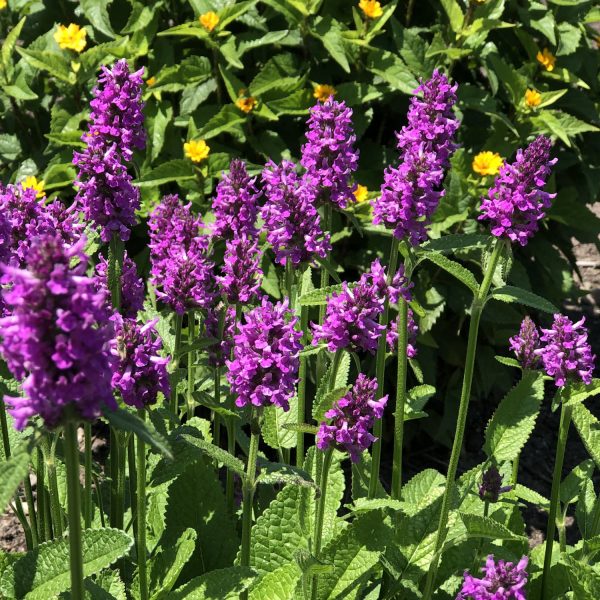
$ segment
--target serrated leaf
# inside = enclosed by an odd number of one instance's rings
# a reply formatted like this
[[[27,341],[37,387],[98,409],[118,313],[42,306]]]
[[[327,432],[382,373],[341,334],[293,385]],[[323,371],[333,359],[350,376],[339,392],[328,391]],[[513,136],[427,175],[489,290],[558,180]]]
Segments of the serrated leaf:
[[[342,283],[321,288],[314,289],[300,296],[298,299],[300,306],[318,306],[327,305],[328,299],[331,295],[340,293],[343,289]],[[348,288],[351,289],[355,287],[356,283],[348,284]]]
[[[495,540],[527,540],[523,537],[516,534],[499,522],[489,517],[484,517],[483,515],[464,513],[459,512],[459,516],[465,526],[468,534],[473,537],[490,539]]]
[[[70,68],[69,64],[63,56],[55,52],[47,51],[32,50],[23,48],[17,46],[16,50],[31,66],[37,69],[46,71],[59,79],[68,83],[73,83],[75,80],[75,75]]]
[[[600,423],[596,417],[582,404],[578,404],[572,407],[572,419],[575,426],[587,451],[594,461],[597,467],[600,469]]]
[[[597,600],[600,596],[600,575],[593,567],[564,553],[560,560],[568,567],[568,575],[573,591],[574,597],[578,600]]]
[[[563,406],[568,406],[577,404],[583,402],[589,398],[600,394],[600,378],[594,378],[590,384],[586,384],[582,382],[572,383],[566,386],[562,394],[562,400]]]
[[[179,437],[184,441],[196,447],[209,457],[217,461],[225,467],[232,470],[242,477],[245,474],[244,463],[236,457],[231,455],[229,452],[203,439],[189,435],[184,434]]]
[[[290,406],[288,411],[284,411],[280,408],[275,406],[266,407],[263,414],[264,418],[262,426],[262,432],[264,441],[271,447],[276,449],[281,448],[292,448],[296,446],[297,438],[295,432],[287,428],[286,425],[296,423],[297,419],[297,412],[298,400],[296,395],[290,401]]]
[[[512,286],[504,286],[499,288],[494,289],[490,295],[490,299],[494,299],[505,302],[511,303],[515,303],[532,307],[538,310],[553,314],[559,311],[552,303],[532,292]]]
[[[82,11],[93,27],[108,37],[115,38],[116,34],[112,28],[108,12],[108,6],[113,0],[80,0],[80,6]]]
[[[215,570],[195,578],[173,592],[169,596],[169,600],[239,600],[241,593],[248,589],[257,577],[252,569],[237,566]]]
[[[274,485],[275,484],[289,484],[299,486],[316,488],[316,485],[307,472],[294,466],[281,463],[268,463],[259,463],[260,471],[256,482],[260,484]]]
[[[348,392],[349,388],[348,386],[342,386],[334,389],[326,393],[315,407],[313,413],[313,419],[320,423],[326,419],[325,414],[327,411],[331,409],[334,403],[341,398]]]
[[[498,356],[494,356],[495,360],[499,362],[501,364],[512,367],[521,368],[522,368],[521,365],[518,360],[515,359],[511,357]]]
[[[543,376],[539,372],[526,371],[521,380],[501,401],[486,429],[484,449],[488,456],[492,456],[499,462],[509,461],[519,454],[533,430],[544,394],[543,381]]]
[[[348,61],[342,29],[338,21],[329,17],[318,20],[315,26],[313,35],[319,39],[329,54],[341,67],[346,73],[350,73],[350,66]]]
[[[286,96],[297,90],[301,85],[297,73],[297,69],[294,57],[291,54],[283,53],[270,58],[249,84],[248,88],[250,93],[254,96],[259,96],[273,90],[278,90],[286,93]],[[238,95],[240,90],[238,89],[234,92]]]
[[[182,60],[177,64],[160,70],[156,76],[156,80],[150,89],[152,92],[161,91],[166,91],[171,92],[183,90],[193,84],[199,84],[204,82],[212,76],[212,71],[210,62],[206,57],[200,56],[190,56]]]
[[[299,566],[294,562],[283,565],[270,573],[266,573],[252,589],[249,596],[250,600],[293,600],[296,587],[301,576],[301,572]]]
[[[197,132],[197,137],[203,139],[209,139],[222,133],[230,131],[239,127],[245,120],[245,116],[234,105],[225,105]]]
[[[146,187],[155,186],[174,181],[179,182],[194,179],[196,176],[191,162],[183,159],[175,159],[163,163],[142,176],[133,183],[139,187]]]
[[[452,252],[469,248],[483,248],[487,246],[490,240],[489,236],[477,234],[449,234],[434,240],[430,240],[422,245],[417,252],[418,253],[422,250],[428,251],[445,252]]]
[[[442,496],[444,490],[445,478],[439,472],[433,469],[426,469],[416,475],[403,486],[403,497],[405,504],[404,512],[409,515],[414,515],[424,510],[430,506]]]
[[[549,500],[537,492],[521,484],[517,484],[514,488],[514,492],[516,496],[520,499],[525,501],[536,505],[547,510],[550,504]]]
[[[395,53],[377,48],[372,48],[368,50],[366,66],[369,71],[385,80],[393,90],[398,90],[405,94],[412,94],[418,86],[418,81],[399,56]],[[382,227],[375,230],[384,234],[391,235],[391,231]]]
[[[0,590],[6,598],[25,598],[29,600],[46,600],[70,589],[69,539],[65,538],[42,544],[36,549],[28,553],[5,571],[0,582]],[[83,577],[88,577],[108,567],[119,558],[126,554],[133,543],[132,538],[123,531],[109,528],[89,529],[82,532]]]
[[[457,0],[441,0],[442,6],[448,17],[453,32],[458,33],[462,28],[464,20],[464,16],[461,8]]]
[[[473,273],[455,261],[448,258],[444,255],[438,252],[424,252],[422,255],[423,258],[429,260],[455,277],[465,285],[475,294],[478,293],[479,285]]]
[[[5,461],[0,464],[0,510],[4,511],[21,483],[28,473],[31,448],[30,444],[22,444],[16,448],[13,448],[13,453],[9,460]]]
[[[12,54],[27,17],[23,17],[11,30],[7,35],[2,45],[1,53],[2,65],[4,71],[7,77],[7,81],[11,81],[13,68],[12,58]]]
[[[224,6],[219,12],[219,21],[216,29],[219,31],[223,30],[227,25],[237,19],[253,7],[257,2],[257,0],[244,0],[246,1],[237,2]]]

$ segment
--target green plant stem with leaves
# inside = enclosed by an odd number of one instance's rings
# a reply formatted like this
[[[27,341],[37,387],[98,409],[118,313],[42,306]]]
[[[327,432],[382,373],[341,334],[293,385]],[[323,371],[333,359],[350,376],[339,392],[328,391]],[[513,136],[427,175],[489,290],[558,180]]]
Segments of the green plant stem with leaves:
[[[47,501],[45,485],[45,466],[42,452],[40,447],[38,447],[35,452],[37,481],[36,486],[37,493],[38,525],[38,538],[40,543],[49,540],[49,524],[46,518],[47,510],[46,501]]]
[[[85,469],[84,474],[84,513],[85,527],[87,528],[91,527],[92,517],[92,509],[93,505],[92,500],[92,451],[91,428],[91,424],[87,421],[84,425],[84,465]]]
[[[250,424],[250,428],[251,432],[246,473],[243,483],[242,533],[241,548],[241,559],[240,563],[242,567],[250,567],[250,561],[251,533],[252,523],[254,494],[256,482],[256,467],[261,429],[260,425],[261,409],[252,408],[252,414]],[[242,600],[247,600],[248,596],[247,590],[241,594]]]
[[[77,439],[77,425],[75,421],[69,419],[64,428],[65,456],[66,461],[67,481],[69,536],[71,584],[71,597],[75,600],[83,600],[84,596],[83,571],[82,542],[80,512],[81,512],[80,497],[79,464],[79,453]]]
[[[323,214],[322,231],[331,233],[331,231],[333,216],[333,211],[330,203],[328,201],[323,208]],[[324,359],[321,353],[317,355],[316,368],[316,380],[318,384],[321,381],[324,374]],[[323,289],[329,285],[329,273],[323,264],[321,267],[320,280],[320,288]],[[321,305],[319,308],[319,319],[318,323],[322,326],[326,312],[326,305]]]
[[[559,435],[556,450],[549,511],[546,533],[546,541],[542,579],[542,599],[549,598],[550,574],[552,562],[552,556],[554,544],[554,537],[556,529],[557,512],[559,507],[560,488],[563,464],[569,429],[572,417],[572,406],[565,406],[561,401],[561,416],[559,428]]]
[[[384,309],[379,322],[385,328],[380,336],[378,346],[376,357],[376,371],[377,387],[376,398],[379,399],[383,396],[385,381],[385,368],[387,349],[387,344],[386,333],[389,322],[389,298],[385,298]],[[373,499],[376,493],[380,470],[383,428],[383,418],[376,420],[373,429],[373,433],[376,439],[372,447],[372,457],[368,497]],[[399,243],[396,237],[392,237],[387,279],[389,285],[395,276],[398,257],[398,249]]]
[[[173,354],[173,372],[171,376],[171,385],[170,408],[171,411],[176,418],[178,417],[177,386],[179,373],[178,372],[178,368],[180,356],[182,331],[182,326],[183,316],[173,312],[175,334]]]
[[[137,528],[136,543],[138,566],[139,590],[139,596],[140,600],[147,600],[148,596],[147,561],[146,536],[146,451],[144,443],[139,436],[136,441],[136,473],[137,487],[136,491],[137,505],[136,511],[137,515]],[[138,411],[138,415],[143,422],[146,418],[146,411],[142,409]]]
[[[192,349],[195,339],[196,332],[195,329],[195,312],[191,309],[188,313],[188,345],[189,349],[188,354],[188,360],[187,405],[187,418],[188,420],[192,418],[194,414],[194,400],[193,396],[195,380],[195,353]]]
[[[37,516],[36,507],[33,495],[30,477],[30,473],[29,470],[23,482],[28,510],[30,524],[31,536],[33,548],[35,548],[39,545]]]
[[[501,239],[496,239],[482,282],[473,299],[471,307],[471,314],[465,363],[465,367],[455,434],[447,473],[445,490],[443,498],[434,550],[434,558],[428,572],[423,595],[424,600],[430,600],[432,596],[440,554],[446,539],[448,519],[460,454],[462,449],[472,385],[480,319],[486,302],[496,268],[501,255],[504,243]]]
[[[62,512],[60,504],[58,488],[58,483],[56,467],[56,447],[58,436],[54,435],[52,440],[48,440],[45,436],[42,438],[41,445],[44,456],[48,478],[48,484],[50,500],[50,509],[52,520],[52,524],[53,534],[55,538],[63,536],[63,523]]]
[[[307,418],[306,411],[306,389],[307,367],[307,357],[300,355],[299,373],[298,394],[297,421],[298,425],[305,423]],[[296,467],[301,468],[304,462],[305,457],[304,442],[304,432],[298,430],[297,434],[296,457]],[[300,310],[300,327],[303,334],[301,342],[304,347],[307,343],[307,339],[306,332],[308,328],[308,307],[302,306]]]

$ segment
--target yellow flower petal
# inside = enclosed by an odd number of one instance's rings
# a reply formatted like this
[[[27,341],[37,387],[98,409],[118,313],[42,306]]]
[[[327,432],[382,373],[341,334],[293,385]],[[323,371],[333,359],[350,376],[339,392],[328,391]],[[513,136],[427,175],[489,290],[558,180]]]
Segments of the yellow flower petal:
[[[0,0],[0,10],[5,9],[7,6],[7,0]]]
[[[317,84],[314,88],[314,96],[318,101],[322,102],[326,102],[331,96],[335,96],[337,92],[333,86],[326,84]]]
[[[58,26],[54,34],[54,39],[62,49],[68,49],[73,50],[79,53],[83,51],[86,46],[86,31],[84,27],[80,27],[76,24],[71,23],[67,26],[61,25]]]
[[[210,148],[204,140],[191,140],[183,144],[184,148],[185,156],[189,158],[194,162],[198,163],[206,159],[210,152]]]
[[[256,99],[251,96],[249,97],[241,97],[236,100],[236,106],[241,110],[247,114],[249,113],[256,107],[257,103]]]
[[[483,151],[475,156],[472,163],[472,169],[481,176],[494,175],[498,174],[503,164],[503,160],[498,153],[496,153],[489,151]]]
[[[147,86],[151,87],[152,86],[155,84],[157,80],[155,76],[150,76],[146,81]]]
[[[21,183],[23,189],[34,189],[36,192],[36,196],[38,199],[45,196],[44,188],[46,183],[42,180],[37,180],[36,176],[28,175]]]
[[[366,186],[359,184],[358,184],[355,191],[354,192],[355,202],[360,203],[364,202],[369,199],[368,198],[368,190]]]
[[[540,93],[535,90],[527,89],[525,93],[525,103],[530,107],[534,108],[540,105],[542,100]]]
[[[556,57],[547,49],[549,48],[544,48],[543,51],[538,51],[536,58],[541,65],[548,71],[553,71],[555,66],[556,61]]]
[[[376,0],[360,0],[359,7],[363,12],[367,18],[374,19],[380,17],[383,13],[380,2]]]
[[[200,15],[199,20],[201,24],[207,31],[212,32],[215,28],[219,22],[219,17],[214,11],[210,11]]]

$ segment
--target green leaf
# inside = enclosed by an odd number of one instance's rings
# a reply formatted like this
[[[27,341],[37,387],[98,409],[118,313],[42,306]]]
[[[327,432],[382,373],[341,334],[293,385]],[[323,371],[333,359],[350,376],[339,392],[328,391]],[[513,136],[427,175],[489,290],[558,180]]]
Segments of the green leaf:
[[[301,571],[299,567],[296,563],[289,563],[283,565],[272,572],[264,575],[252,589],[249,596],[249,600],[293,600],[296,587],[301,576]]]
[[[441,497],[444,491],[445,479],[439,472],[433,469],[425,469],[416,475],[403,486],[403,498],[405,503],[404,512],[410,516],[417,514],[429,507],[437,500]]]
[[[586,564],[582,561],[577,560],[573,557],[563,553],[561,560],[568,568],[568,575],[573,591],[573,598],[580,600],[597,600],[600,596],[600,576],[593,566]]]
[[[257,479],[257,483],[269,485],[282,484],[289,484],[299,486],[316,488],[315,483],[307,472],[294,466],[281,463],[273,463],[267,462],[261,464],[259,461],[260,471]]]
[[[152,92],[161,91],[167,91],[171,92],[183,90],[193,84],[199,84],[209,79],[212,75],[212,71],[210,61],[205,56],[192,56],[182,59],[178,64],[159,70],[156,76],[156,82],[149,88]]]
[[[116,35],[111,25],[107,7],[113,0],[80,0],[80,6],[82,11],[93,27],[108,37],[114,39]]]
[[[2,67],[8,81],[12,81],[13,67],[12,54],[16,45],[21,32],[27,17],[23,17],[11,31],[7,35],[2,45],[1,54]]]
[[[442,6],[448,17],[452,30],[456,33],[461,31],[464,20],[464,16],[461,8],[457,1],[458,0],[441,0]]]
[[[0,156],[9,161],[15,160],[21,154],[22,150],[20,142],[16,135],[12,134],[6,134],[0,133]]]
[[[318,288],[310,291],[305,294],[301,295],[298,299],[300,306],[322,306],[326,305],[330,296],[334,294],[339,293],[343,290],[343,284],[337,284],[322,288]],[[356,282],[348,284],[348,288],[351,289],[356,286]]]
[[[248,568],[236,566],[212,571],[193,579],[169,595],[169,600],[239,600],[241,594],[251,586],[256,577],[254,571]]]
[[[600,394],[600,378],[594,378],[590,384],[585,384],[582,382],[572,383],[574,382],[569,383],[565,388],[562,394],[562,400],[563,406],[567,406],[577,404],[583,402],[589,398]]]
[[[245,117],[234,105],[224,105],[218,113],[211,118],[198,132],[197,137],[201,139],[209,139],[225,132],[228,132],[239,127],[245,121]]]
[[[559,43],[556,53],[557,56],[563,56],[573,54],[579,46],[582,35],[582,29],[568,22],[563,22],[558,25]]]
[[[286,97],[302,85],[297,75],[298,69],[293,55],[284,52],[269,59],[248,86],[250,94],[254,96],[259,96],[273,90],[278,90],[286,93]],[[234,91],[237,97],[240,91],[239,88]]]
[[[521,365],[518,360],[515,359],[511,357],[497,356],[495,356],[495,360],[496,360],[501,364],[512,367],[521,368],[522,368]]]
[[[423,252],[422,258],[429,260],[455,277],[465,285],[475,294],[478,292],[479,286],[473,273],[458,263],[437,252],[427,251],[429,252]]]
[[[24,443],[13,449],[13,453],[9,460],[0,464],[0,510],[4,511],[23,480],[28,474],[31,449],[30,444]]]
[[[594,461],[597,467],[600,469],[600,421],[582,404],[580,403],[573,406],[572,413],[573,422],[588,453]]]
[[[256,4],[258,0],[247,0],[237,2],[227,5],[219,11],[219,21],[216,28],[217,31],[221,31],[230,23],[237,19],[244,14]]]
[[[184,434],[179,437],[184,441],[199,449],[210,458],[214,459],[227,468],[233,471],[243,477],[245,474],[244,463],[236,457],[231,455],[229,452],[203,439],[189,435]]]
[[[503,286],[492,291],[489,298],[509,303],[515,303],[528,306],[552,314],[559,311],[552,303],[532,292],[513,286]]]
[[[0,590],[5,598],[27,598],[27,600],[46,600],[68,590],[70,586],[69,538],[64,538],[44,543],[14,563],[4,573],[0,582]],[[89,529],[82,532],[83,573],[85,578],[97,573],[113,564],[119,558],[125,555],[133,544],[133,540],[124,531],[108,528],[101,529]]]
[[[334,403],[341,398],[348,392],[349,388],[348,386],[343,386],[334,389],[326,393],[315,406],[313,413],[313,419],[319,423],[326,420],[325,415],[326,412],[331,409]]]
[[[390,86],[392,90],[399,90],[405,94],[412,95],[413,91],[419,86],[418,82],[402,60],[397,54],[377,48],[370,49],[366,57],[366,65],[368,70],[374,74],[379,76]],[[382,228],[383,232],[390,231]]]
[[[520,499],[533,504],[545,510],[548,510],[550,505],[550,501],[536,491],[532,490],[521,484],[517,484],[514,488],[514,492],[516,496]]]
[[[341,67],[346,73],[350,73],[350,66],[348,62],[344,40],[340,23],[336,20],[329,17],[316,20],[313,35],[319,39],[329,54]]]
[[[264,409],[264,419],[262,427],[263,440],[271,447],[276,449],[281,448],[292,448],[296,446],[297,438],[296,433],[286,428],[286,425],[296,423],[297,419],[297,405],[298,401],[296,395],[291,399],[289,410],[284,412],[281,408],[274,406],[269,406]]]
[[[42,51],[25,49],[17,46],[16,50],[31,66],[37,69],[47,71],[52,75],[65,82],[73,84],[76,78],[75,74],[70,68],[69,64],[63,56],[57,53],[49,51]]]
[[[518,535],[497,521],[491,518],[476,514],[463,513],[459,512],[459,515],[469,535],[478,538],[485,538],[495,540],[527,540],[524,536]]]
[[[419,385],[408,391],[407,403],[405,409],[405,415],[404,420],[407,421],[427,416],[427,413],[423,412],[423,409],[428,401],[436,392],[435,387],[428,385]]]
[[[490,238],[489,236],[477,234],[449,234],[435,240],[431,240],[425,243],[419,248],[418,252],[422,250],[440,252],[452,252],[469,248],[483,248],[488,245]]]
[[[159,166],[153,169],[134,182],[134,184],[140,187],[148,187],[155,186],[174,181],[180,182],[193,179],[197,176],[194,173],[191,161],[180,159],[175,159],[160,164]]]
[[[528,371],[523,373],[522,379],[501,401],[486,429],[484,450],[488,456],[492,456],[499,462],[511,460],[519,454],[532,432],[536,421],[544,394],[543,379],[542,375],[537,372]]]
[[[134,433],[140,439],[154,448],[166,457],[172,459],[173,455],[169,443],[154,427],[150,421],[143,421],[136,415],[132,412],[118,407],[116,411],[106,409],[103,414],[111,426],[117,429]]]

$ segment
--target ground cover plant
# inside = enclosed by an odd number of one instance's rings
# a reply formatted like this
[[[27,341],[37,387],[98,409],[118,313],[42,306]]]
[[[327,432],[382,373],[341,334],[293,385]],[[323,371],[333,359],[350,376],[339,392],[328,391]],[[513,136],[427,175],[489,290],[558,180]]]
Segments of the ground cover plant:
[[[548,4],[495,1],[403,3],[273,0],[234,2],[28,2],[0,0],[2,43],[0,74],[4,130],[0,135],[0,362],[2,453],[0,499],[22,526],[26,551],[0,553],[0,597],[266,599],[419,598],[498,599],[599,597],[600,499],[594,481],[600,450],[594,403],[600,391],[586,321],[560,311],[564,298],[577,299],[573,239],[598,242],[599,220],[585,204],[598,197],[598,48],[593,25],[600,15],[591,1],[554,0]],[[545,406],[560,414],[550,494],[524,483],[519,465]],[[476,467],[460,468],[473,404],[482,398],[491,406]],[[438,442],[441,467],[407,474],[406,452],[411,437]],[[525,507],[536,506],[547,514],[546,542],[530,549],[524,518]],[[564,473],[573,429],[590,457]],[[96,438],[107,438],[107,457],[92,452]],[[567,518],[574,517],[578,533],[567,535]]]

